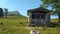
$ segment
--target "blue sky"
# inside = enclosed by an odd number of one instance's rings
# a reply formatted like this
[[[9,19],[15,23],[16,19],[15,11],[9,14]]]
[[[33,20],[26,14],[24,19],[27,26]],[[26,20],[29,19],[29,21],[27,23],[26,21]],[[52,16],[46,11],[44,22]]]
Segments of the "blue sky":
[[[0,0],[0,7],[2,8],[6,8],[10,10],[8,11],[15,11],[15,10],[19,11],[19,13],[25,16],[27,16],[27,10],[36,8],[40,6],[41,2],[40,0]],[[52,16],[51,18],[56,18],[56,16]],[[50,10],[52,8],[49,7],[48,9]]]

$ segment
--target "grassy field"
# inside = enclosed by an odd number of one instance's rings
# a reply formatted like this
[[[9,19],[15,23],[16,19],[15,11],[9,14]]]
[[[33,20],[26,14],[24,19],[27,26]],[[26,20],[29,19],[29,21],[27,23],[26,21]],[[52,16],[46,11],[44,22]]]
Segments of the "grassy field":
[[[41,34],[48,34],[48,33],[51,33],[51,34],[60,34],[60,28],[59,27],[55,27],[55,28],[47,28],[47,27],[44,28],[44,27],[27,27],[28,22],[27,22],[27,18],[26,17],[8,17],[7,19],[6,18],[0,18],[0,34],[29,34],[29,33],[31,29],[35,29],[41,32]],[[45,29],[46,28],[46,29]]]

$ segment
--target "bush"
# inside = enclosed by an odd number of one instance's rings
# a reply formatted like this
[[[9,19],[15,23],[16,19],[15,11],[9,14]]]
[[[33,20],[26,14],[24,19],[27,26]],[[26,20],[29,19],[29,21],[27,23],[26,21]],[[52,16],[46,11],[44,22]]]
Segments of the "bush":
[[[3,22],[0,22],[0,25],[3,25]]]
[[[23,24],[21,21],[20,24]]]

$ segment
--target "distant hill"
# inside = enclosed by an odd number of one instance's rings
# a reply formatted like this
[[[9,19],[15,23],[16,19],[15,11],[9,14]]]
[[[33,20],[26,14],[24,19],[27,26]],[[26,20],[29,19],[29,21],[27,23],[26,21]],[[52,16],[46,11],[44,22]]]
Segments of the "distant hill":
[[[17,11],[10,11],[12,12],[8,12],[8,16],[20,16],[20,13]]]
[[[58,18],[53,19],[49,20],[53,23],[57,23],[58,22]]]
[[[26,17],[22,15],[17,11],[9,11],[7,15],[10,16],[17,16]],[[5,16],[5,11],[4,14]]]

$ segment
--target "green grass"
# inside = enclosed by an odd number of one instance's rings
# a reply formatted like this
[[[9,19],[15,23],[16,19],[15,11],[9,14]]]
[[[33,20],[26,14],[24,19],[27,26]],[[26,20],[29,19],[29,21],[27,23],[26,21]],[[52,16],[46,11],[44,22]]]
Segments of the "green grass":
[[[27,27],[28,21],[27,23],[27,18],[25,17],[12,17],[14,16],[10,17],[6,18],[8,19],[4,18],[0,18],[0,34],[29,34],[29,33],[31,29],[35,29],[41,32],[41,34],[48,34],[49,31],[51,34],[55,34],[59,33],[60,34],[60,28],[59,27],[53,28],[47,28],[47,26],[45,30],[44,31],[44,27]],[[4,24],[1,24],[2,23]]]

